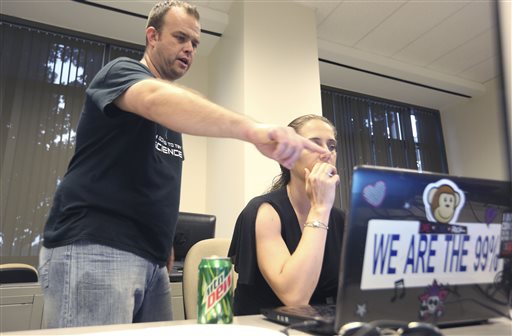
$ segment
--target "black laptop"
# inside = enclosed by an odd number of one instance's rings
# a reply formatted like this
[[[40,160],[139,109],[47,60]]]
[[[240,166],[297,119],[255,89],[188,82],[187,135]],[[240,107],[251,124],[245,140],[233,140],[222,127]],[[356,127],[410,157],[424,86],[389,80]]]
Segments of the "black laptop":
[[[315,321],[302,327],[321,334],[337,334],[341,328],[354,322],[369,323],[385,320],[410,322],[414,321],[427,325],[445,326],[472,323],[500,316],[509,316],[508,293],[510,289],[503,274],[510,271],[510,259],[499,258],[501,229],[512,225],[512,210],[510,206],[512,194],[509,182],[426,173],[414,171],[379,167],[361,166],[354,169],[352,183],[351,202],[346,225],[340,267],[338,294],[336,305],[327,306],[283,307],[262,311],[268,319],[287,325],[308,321]]]

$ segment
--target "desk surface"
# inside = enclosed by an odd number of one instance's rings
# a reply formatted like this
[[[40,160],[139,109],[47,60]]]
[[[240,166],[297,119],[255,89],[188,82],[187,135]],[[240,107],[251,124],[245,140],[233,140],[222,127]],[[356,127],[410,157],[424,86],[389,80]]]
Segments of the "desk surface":
[[[75,335],[97,333],[107,336],[110,332],[115,333],[124,330],[141,330],[141,336],[143,335],[141,329],[151,328],[166,327],[166,335],[172,335],[172,327],[190,324],[195,324],[196,320],[181,320],[183,321],[161,322],[133,324],[114,325],[95,327],[87,327],[60,329],[35,330],[3,333],[2,335]],[[481,325],[442,329],[443,334],[447,336],[466,336],[477,335],[500,336],[508,336],[512,335],[512,321],[505,318],[490,319],[489,322]],[[252,315],[250,316],[234,317],[234,324],[266,328],[270,330],[279,331],[285,327],[267,320],[261,315]],[[310,334],[298,331],[292,330],[289,335],[310,335]]]

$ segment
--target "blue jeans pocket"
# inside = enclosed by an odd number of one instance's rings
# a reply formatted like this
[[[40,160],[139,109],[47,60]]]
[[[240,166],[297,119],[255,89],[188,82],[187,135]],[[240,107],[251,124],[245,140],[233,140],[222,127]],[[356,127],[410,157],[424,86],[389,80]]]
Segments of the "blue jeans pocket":
[[[44,247],[42,247],[40,252],[39,261],[39,266],[38,270],[39,276],[39,282],[41,287],[44,288],[48,288],[49,286],[49,271],[52,257],[53,253],[53,249],[48,249]]]

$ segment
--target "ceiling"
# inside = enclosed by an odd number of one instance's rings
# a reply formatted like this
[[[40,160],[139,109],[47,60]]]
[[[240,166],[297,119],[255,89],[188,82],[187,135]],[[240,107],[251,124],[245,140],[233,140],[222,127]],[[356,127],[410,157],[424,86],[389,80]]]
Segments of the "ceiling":
[[[369,57],[384,58],[467,80],[483,83],[495,77],[494,65],[495,51],[492,44],[493,24],[489,1],[475,0],[463,1],[387,0],[357,1],[352,0],[340,1],[288,1],[312,8],[315,12],[317,21],[317,34],[320,46],[330,45],[341,50],[351,48],[362,53],[367,53]],[[200,0],[190,2],[199,6],[227,14],[234,0]]]
[[[495,31],[491,0],[430,0],[356,0],[323,1],[279,0],[293,2],[310,8],[315,11],[317,25],[318,47],[320,62],[320,75],[322,84],[410,103],[439,109],[463,102],[469,97],[479,96],[487,92],[484,83],[496,77],[496,50],[494,40]],[[190,2],[202,8],[227,14],[234,2],[243,0],[202,0]],[[272,3],[268,0],[249,0],[253,2]]]
[[[279,0],[293,2],[312,9],[316,14],[319,58],[326,61],[320,62],[321,84],[337,86],[352,82],[353,76],[364,76],[374,78],[375,89],[380,93],[390,80],[398,79],[398,86],[391,90],[402,91],[405,97],[411,95],[410,84],[433,88],[436,94],[459,99],[463,96],[474,96],[485,92],[483,84],[496,76],[495,64],[496,52],[493,43],[493,23],[489,1],[477,0],[461,1],[390,0],[328,1]],[[154,1],[101,0],[77,1],[27,1],[1,0],[0,9],[2,13],[91,33],[136,43],[144,44],[140,29],[143,19],[135,17],[129,13],[137,13],[142,16],[147,14]],[[235,2],[248,0],[200,0],[190,2],[198,6],[201,14],[201,23],[204,30],[221,34],[229,23],[229,11]],[[221,37],[203,33],[199,55],[207,56]],[[364,88],[348,87],[353,90],[366,90],[372,95],[372,89],[365,84]],[[81,23],[83,17],[95,17],[94,26],[89,21]],[[123,22],[122,28],[111,23],[118,18]],[[432,107],[437,108],[448,103],[442,99]],[[263,1],[271,5],[272,1],[264,0],[250,0],[251,2]],[[115,8],[126,12],[114,12],[108,9]],[[93,7],[90,3],[98,4],[104,8]],[[339,65],[349,65],[352,69],[343,68]],[[70,16],[59,15],[65,10]],[[339,83],[340,78],[344,78],[344,83]],[[428,97],[427,101],[438,98]]]

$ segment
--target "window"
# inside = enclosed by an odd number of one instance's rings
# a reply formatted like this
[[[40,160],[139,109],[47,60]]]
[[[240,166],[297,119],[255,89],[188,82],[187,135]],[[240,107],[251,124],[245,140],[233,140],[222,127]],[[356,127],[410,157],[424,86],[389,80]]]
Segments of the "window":
[[[448,171],[439,111],[390,101],[324,86],[322,86],[322,104],[323,114],[334,123],[338,134],[338,168],[341,180],[341,185],[339,199],[339,205],[344,209],[348,208],[350,184],[353,167],[360,164],[405,168],[421,171],[427,171],[447,173]]]
[[[106,61],[123,55],[137,59],[142,59],[143,47],[136,49],[114,46],[109,43],[71,36],[12,22],[0,21],[1,40],[0,105],[0,162],[1,166],[0,231],[0,253],[3,262],[23,262],[36,266],[44,226],[56,188],[66,170],[69,161],[74,151],[76,128],[84,99],[85,90],[90,81]]]

